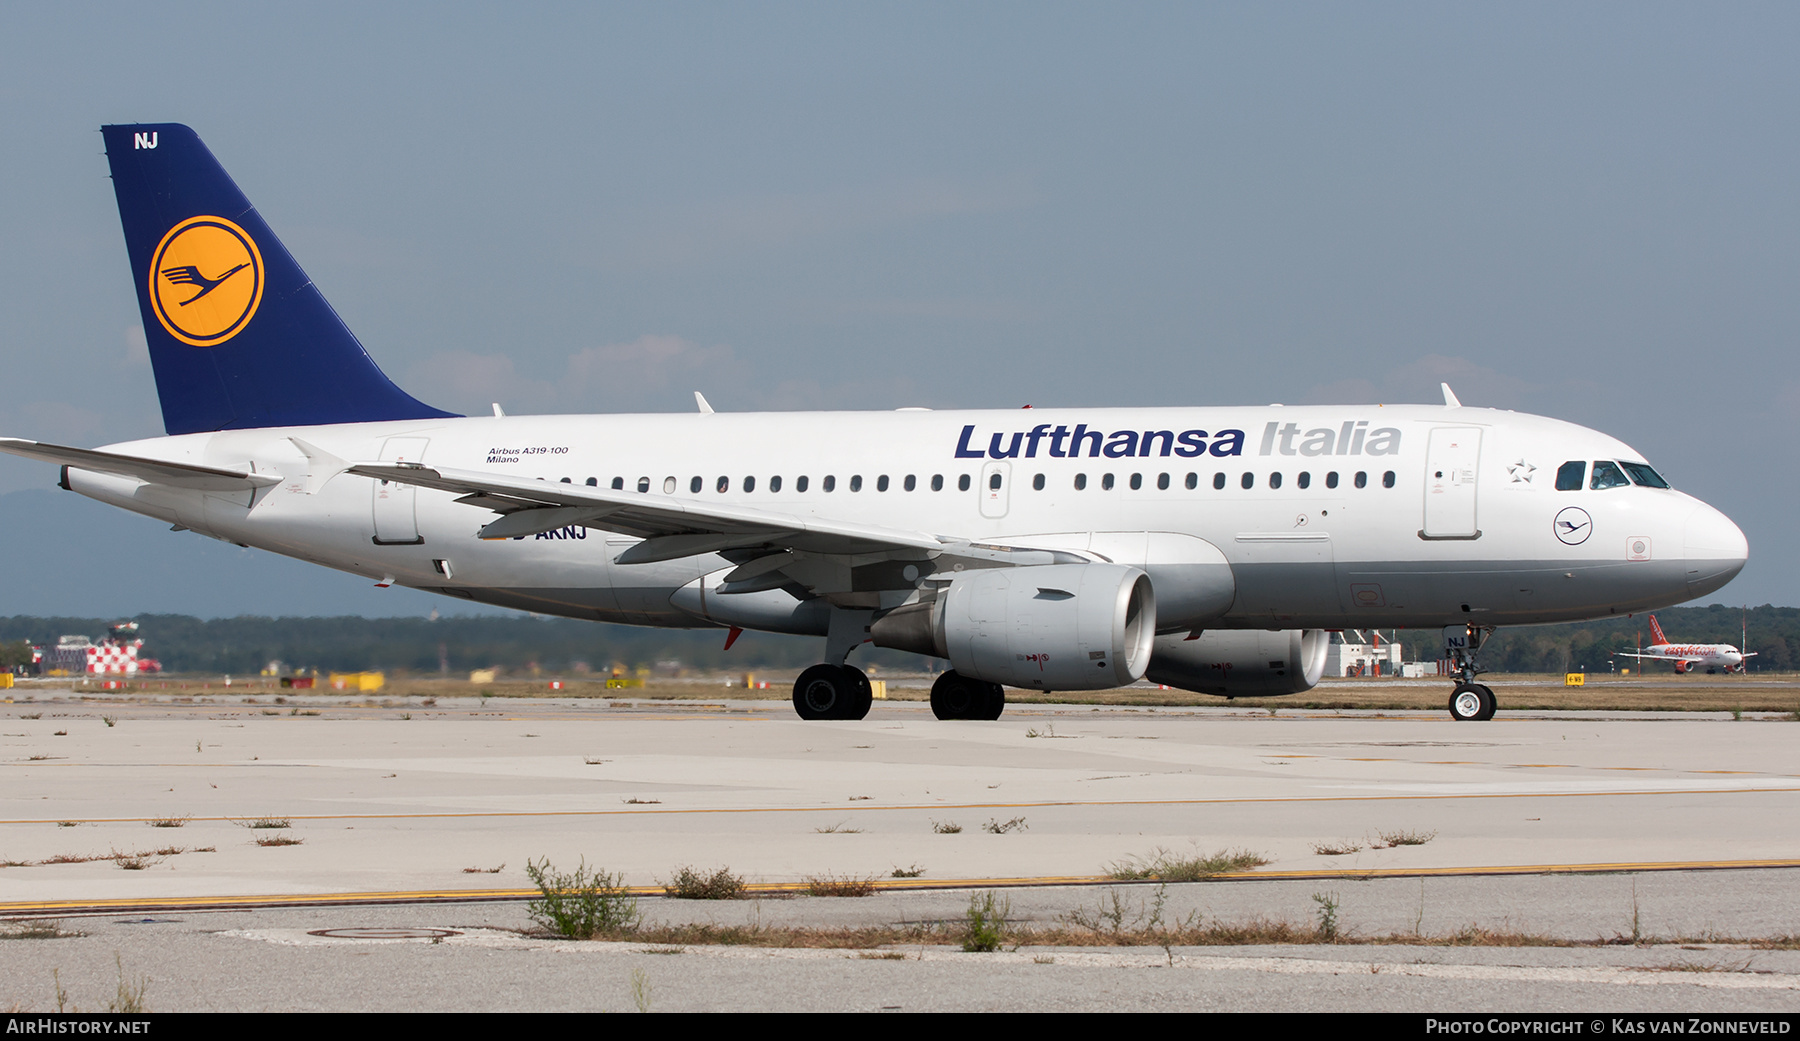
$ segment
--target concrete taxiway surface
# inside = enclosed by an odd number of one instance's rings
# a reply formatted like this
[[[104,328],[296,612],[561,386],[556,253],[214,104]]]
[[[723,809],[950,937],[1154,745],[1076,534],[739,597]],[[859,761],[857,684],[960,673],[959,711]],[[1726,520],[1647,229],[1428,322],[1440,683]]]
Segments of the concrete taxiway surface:
[[[957,997],[939,986],[968,955],[933,949],[886,977],[836,951],[846,983],[820,1005],[816,972],[787,963],[826,954],[655,956],[621,945],[560,945],[487,930],[523,928],[527,860],[598,866],[649,886],[687,864],[767,883],[923,869],[917,884],[980,887],[997,880],[1094,882],[1110,866],[1155,854],[1247,849],[1269,859],[1246,880],[1170,887],[1171,912],[1312,922],[1318,893],[1335,894],[1343,928],[1366,935],[1479,927],[1584,940],[1625,935],[1744,938],[1800,934],[1792,890],[1800,860],[1800,724],[1767,715],[1508,713],[1489,724],[1457,724],[1440,714],[1170,709],[1011,708],[1000,722],[936,722],[921,703],[880,703],[864,722],[802,723],[774,702],[402,701],[79,699],[41,691],[0,711],[0,913],[15,918],[77,913],[86,937],[0,945],[1,977],[29,981],[51,953],[96,987],[134,950],[177,1007],[517,1007],[498,990],[420,983],[403,1002],[365,976],[369,965],[399,961],[401,980],[440,963],[448,981],[500,959],[539,981],[561,978],[577,952],[622,981],[644,962],[666,983],[659,1007],[1006,1007],[1065,1007],[1069,973],[1138,973],[1107,1007],[1221,1007],[1269,988],[1333,1008],[1343,970],[1411,981],[1367,990],[1365,1007],[1795,1008],[1800,966],[1792,952],[1452,951],[1390,948],[1193,949],[1179,964],[1169,952],[1068,951],[982,963],[1020,978],[1004,999],[982,987]],[[968,903],[967,889],[711,905],[648,900],[651,917],[829,923],[956,919]],[[1013,890],[1018,915],[1046,922],[1102,898],[1103,888],[1043,887]],[[304,938],[310,929],[399,925],[463,929],[437,945]],[[265,970],[292,962],[361,979],[334,989],[303,982],[271,992]],[[1752,972],[1650,972],[1657,957],[1756,963]],[[536,1007],[632,1007],[628,990],[601,990]],[[461,902],[451,907],[353,905],[422,896]],[[1150,982],[1131,958],[1192,969]],[[1466,967],[1404,973],[1396,966],[1421,959]],[[241,977],[248,989],[227,1000],[209,984]],[[30,987],[0,998],[45,1007]],[[1429,841],[1377,848],[1400,832]],[[250,829],[256,820],[287,820],[287,829]]]

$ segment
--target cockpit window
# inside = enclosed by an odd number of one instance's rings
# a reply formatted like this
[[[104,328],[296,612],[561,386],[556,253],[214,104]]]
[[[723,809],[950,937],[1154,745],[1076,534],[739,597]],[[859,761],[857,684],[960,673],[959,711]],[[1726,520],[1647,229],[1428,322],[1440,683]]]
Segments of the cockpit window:
[[[1582,487],[1585,476],[1586,462],[1581,460],[1564,462],[1558,469],[1555,487],[1559,491],[1579,491]]]
[[[1594,462],[1590,485],[1591,490],[1600,490],[1628,486],[1630,482],[1615,462],[1604,460]]]
[[[1653,488],[1666,489],[1670,487],[1667,481],[1648,464],[1620,461],[1620,465],[1629,476],[1632,482],[1640,486]]]

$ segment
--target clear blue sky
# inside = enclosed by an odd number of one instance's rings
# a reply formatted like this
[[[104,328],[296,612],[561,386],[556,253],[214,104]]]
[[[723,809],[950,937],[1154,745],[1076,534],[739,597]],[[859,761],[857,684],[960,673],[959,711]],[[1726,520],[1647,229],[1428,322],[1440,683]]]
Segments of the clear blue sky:
[[[1793,526],[1800,325],[1800,7],[1770,4],[1012,4],[270,5],[8,4],[0,13],[0,364],[6,434],[89,446],[162,432],[97,127],[103,122],[181,121],[197,128],[390,375],[425,401],[461,411],[688,410],[697,387],[720,409],[1435,400],[1442,378],[1467,402],[1566,417],[1624,438],[1687,490],[1725,509],[1750,535],[1751,565],[1713,601],[1794,604],[1800,563]],[[201,574],[178,573],[114,603],[104,583],[88,588],[94,611],[282,612],[284,602],[236,552]],[[35,496],[3,496],[0,517],[10,553],[80,553]],[[370,601],[361,579],[324,575],[299,581],[358,610],[419,610],[419,599]],[[0,493],[50,485],[51,468],[1,459]],[[37,613],[53,594],[14,582],[3,613]],[[195,609],[221,581],[235,589],[229,610]],[[153,546],[184,539],[130,517]]]

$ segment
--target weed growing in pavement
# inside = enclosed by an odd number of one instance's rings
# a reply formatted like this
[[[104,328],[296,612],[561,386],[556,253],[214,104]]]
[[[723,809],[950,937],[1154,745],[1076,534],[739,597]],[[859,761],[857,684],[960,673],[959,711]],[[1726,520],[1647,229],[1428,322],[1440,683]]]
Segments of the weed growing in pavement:
[[[1004,941],[1010,914],[1010,900],[999,896],[992,890],[971,894],[969,906],[965,914],[966,925],[962,948],[965,952],[991,952],[999,949]]]
[[[528,903],[527,912],[533,921],[557,936],[580,940],[633,933],[642,922],[637,902],[624,885],[621,877],[600,870],[588,871],[584,859],[573,873],[566,874],[554,869],[546,857],[540,861],[529,861],[525,871],[541,895]]]
[[[1312,847],[1314,853],[1323,856],[1337,856],[1353,854],[1359,852],[1363,847],[1359,844],[1347,842],[1328,842],[1326,843],[1315,843]]]
[[[668,897],[678,899],[707,900],[729,900],[742,898],[745,890],[745,881],[725,867],[721,867],[709,874],[703,874],[686,865],[677,870],[670,881],[663,883],[664,894]]]
[[[1315,893],[1311,896],[1317,906],[1317,934],[1321,941],[1326,943],[1335,942],[1339,936],[1338,917],[1338,893]]]
[[[187,816],[150,819],[147,823],[151,826],[158,828],[179,828],[184,826],[191,818]]]
[[[1371,843],[1371,848],[1378,849],[1406,846],[1423,845],[1434,839],[1438,834],[1436,830],[1428,831],[1398,830],[1378,832],[1379,841]]]
[[[891,873],[891,877],[896,878],[916,878],[920,877],[926,872],[922,866],[915,864],[908,868],[902,868],[896,865]]]
[[[961,825],[954,822],[948,821],[939,822],[934,820],[932,823],[932,830],[938,834],[960,834],[963,830]]]
[[[57,920],[32,920],[6,924],[0,928],[0,940],[33,940],[82,937],[86,934],[71,930],[65,930]]]
[[[1168,882],[1186,882],[1203,881],[1221,874],[1243,871],[1270,863],[1268,858],[1247,850],[1221,850],[1209,856],[1178,857],[1166,849],[1159,848],[1150,855],[1117,862],[1108,868],[1108,877],[1123,881],[1158,880]]]
[[[992,834],[1005,834],[1016,830],[1021,831],[1028,830],[1025,817],[1019,816],[1002,823],[992,818],[981,826],[983,830]]]
[[[807,895],[823,897],[866,897],[874,894],[876,890],[874,877],[862,878],[851,876],[840,876],[826,875],[810,877],[805,880]]]

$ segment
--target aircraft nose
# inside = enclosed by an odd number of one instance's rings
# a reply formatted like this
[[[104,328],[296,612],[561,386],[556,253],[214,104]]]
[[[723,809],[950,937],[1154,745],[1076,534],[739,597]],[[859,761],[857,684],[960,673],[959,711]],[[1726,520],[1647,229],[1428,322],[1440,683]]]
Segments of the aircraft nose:
[[[1747,540],[1742,531],[1720,511],[1708,505],[1700,504],[1690,513],[1685,526],[1685,554],[1689,597],[1697,598],[1721,588],[1740,572],[1747,560],[1748,552]]]

